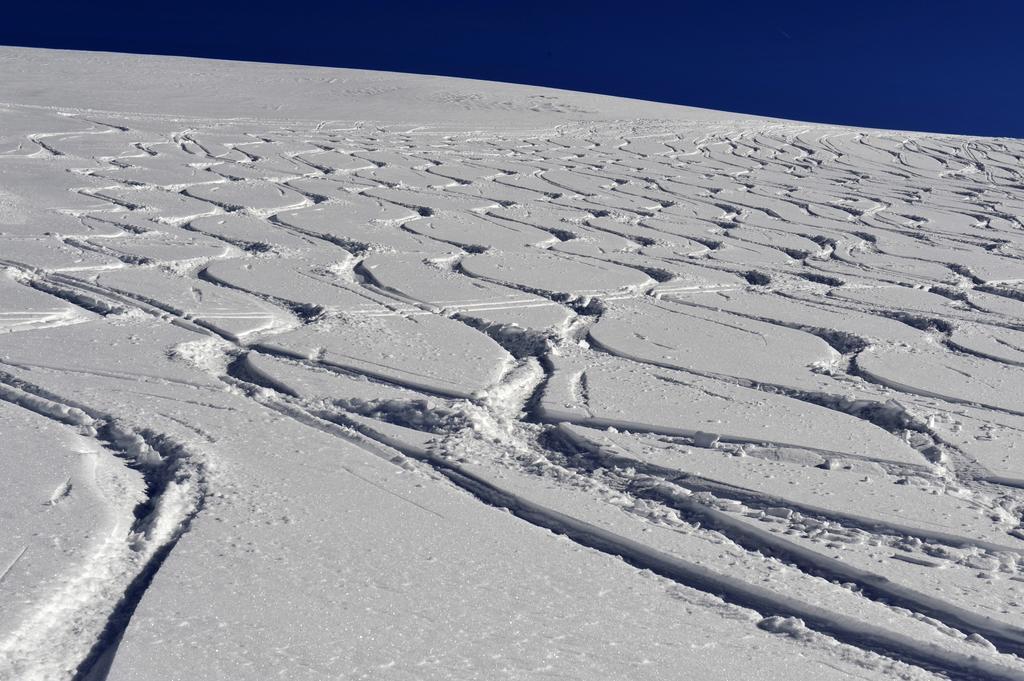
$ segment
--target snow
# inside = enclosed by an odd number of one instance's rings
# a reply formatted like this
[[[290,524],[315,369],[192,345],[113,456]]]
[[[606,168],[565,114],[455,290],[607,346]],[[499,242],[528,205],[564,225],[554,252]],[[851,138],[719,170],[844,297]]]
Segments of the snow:
[[[169,679],[895,678],[1024,679],[1024,204],[1021,141],[833,127],[513,85],[379,72],[0,47],[0,455],[0,678],[30,681]]]

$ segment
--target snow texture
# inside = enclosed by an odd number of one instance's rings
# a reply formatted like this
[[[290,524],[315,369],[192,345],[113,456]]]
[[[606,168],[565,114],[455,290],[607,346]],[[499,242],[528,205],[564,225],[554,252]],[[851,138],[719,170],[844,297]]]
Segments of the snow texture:
[[[412,679],[1024,679],[1024,142],[852,128],[771,120],[541,88],[363,71],[5,48],[0,49],[0,562],[0,678],[25,681]]]

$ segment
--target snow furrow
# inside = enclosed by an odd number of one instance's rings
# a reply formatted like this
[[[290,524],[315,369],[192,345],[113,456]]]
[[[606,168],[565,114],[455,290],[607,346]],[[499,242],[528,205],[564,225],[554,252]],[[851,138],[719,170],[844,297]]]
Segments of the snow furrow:
[[[65,403],[58,397],[5,373],[0,376],[0,398],[56,421],[78,427],[95,439],[103,456],[117,457],[141,472],[146,486],[146,498],[134,506],[134,520],[118,526],[72,574],[68,574],[61,588],[33,606],[34,614],[0,643],[0,672],[13,678],[32,679],[87,678],[96,662],[113,652],[143,594],[169,553],[202,509],[206,483],[202,458],[181,444],[152,432],[125,430],[116,421],[85,406]]]

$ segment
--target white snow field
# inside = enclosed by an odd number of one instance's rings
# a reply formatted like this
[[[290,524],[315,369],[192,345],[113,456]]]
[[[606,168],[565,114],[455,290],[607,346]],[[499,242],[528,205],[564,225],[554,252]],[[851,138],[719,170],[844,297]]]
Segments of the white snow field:
[[[1024,679],[1024,141],[807,125],[526,86],[374,72],[0,47],[0,678],[6,681],[576,679]]]

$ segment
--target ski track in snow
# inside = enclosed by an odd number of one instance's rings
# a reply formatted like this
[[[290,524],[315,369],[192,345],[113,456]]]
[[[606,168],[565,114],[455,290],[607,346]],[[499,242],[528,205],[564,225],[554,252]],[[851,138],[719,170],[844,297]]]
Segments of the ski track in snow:
[[[294,437],[322,438],[343,448],[330,467],[412,513],[454,523],[435,502],[453,495],[572,540],[583,563],[619,556],[633,581],[652,574],[713,603],[700,612],[754,636],[768,632],[812,662],[874,677],[1024,679],[1024,144],[1017,140],[866,130],[758,120],[587,120],[589,109],[545,99],[489,99],[455,91],[431,96],[446,107],[569,117],[533,127],[350,120],[208,117],[41,107],[28,100],[0,105],[0,400],[62,451],[88,451],[110,479],[76,469],[79,454],[53,455],[53,477],[9,463],[5,475],[40,500],[0,499],[12,523],[0,549],[0,677],[27,679],[131,679],[184,615],[141,607],[178,598],[196,581],[229,579],[193,555],[216,561],[196,523],[261,513],[258,488],[246,489],[247,446],[286,450]],[[284,646],[277,672],[338,675],[337,659],[288,658]],[[63,519],[82,505],[110,530],[96,537]],[[11,446],[24,458],[36,451],[10,417]],[[484,653],[469,651],[461,677],[476,679]],[[393,468],[424,493],[380,477]],[[245,544],[245,522],[239,521],[229,541]],[[196,553],[170,567],[186,544]]]

